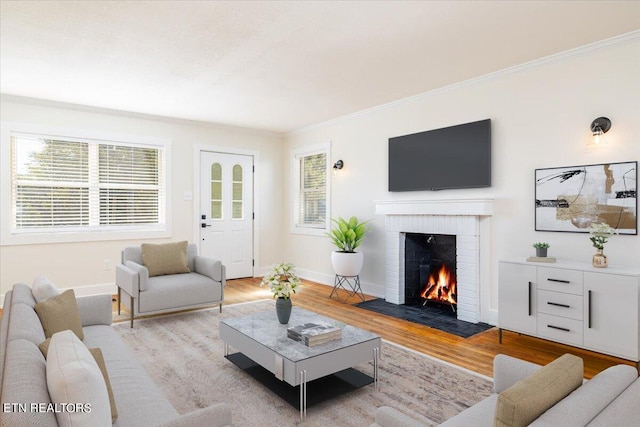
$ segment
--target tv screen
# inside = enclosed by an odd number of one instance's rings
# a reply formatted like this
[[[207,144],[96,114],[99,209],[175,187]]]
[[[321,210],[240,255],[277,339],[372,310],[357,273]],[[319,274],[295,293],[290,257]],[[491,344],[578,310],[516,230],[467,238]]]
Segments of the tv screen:
[[[406,191],[491,187],[491,120],[487,119],[480,121],[391,138],[389,140],[389,191],[395,192]]]

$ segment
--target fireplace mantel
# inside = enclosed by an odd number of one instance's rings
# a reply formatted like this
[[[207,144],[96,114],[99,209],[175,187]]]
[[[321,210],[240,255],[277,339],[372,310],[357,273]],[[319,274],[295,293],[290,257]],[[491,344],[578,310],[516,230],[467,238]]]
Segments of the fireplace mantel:
[[[375,214],[380,215],[450,215],[493,216],[493,199],[439,199],[437,200],[381,200],[375,201]]]

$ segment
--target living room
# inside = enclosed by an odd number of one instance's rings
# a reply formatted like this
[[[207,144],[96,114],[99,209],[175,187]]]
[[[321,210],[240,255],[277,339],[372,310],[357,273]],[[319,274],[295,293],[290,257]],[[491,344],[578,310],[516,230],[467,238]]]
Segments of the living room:
[[[330,175],[330,216],[370,220],[371,230],[359,249],[365,256],[360,278],[364,294],[384,298],[387,273],[385,217],[376,209],[382,202],[428,202],[490,200],[492,214],[483,219],[482,272],[479,299],[479,321],[498,325],[498,261],[514,257],[525,258],[534,255],[533,242],[549,242],[549,256],[562,260],[590,263],[595,251],[586,233],[535,231],[535,169],[636,161],[640,156],[640,26],[636,2],[572,2],[575,8],[602,8],[604,16],[591,25],[574,18],[563,32],[558,23],[549,37],[565,41],[562,49],[531,51],[500,67],[468,76],[461,67],[452,83],[435,82],[431,89],[408,93],[385,101],[333,115],[326,106],[309,104],[321,119],[290,127],[279,124],[247,126],[238,121],[184,119],[168,110],[141,111],[135,106],[116,108],[107,103],[82,105],[72,98],[54,98],[40,86],[42,92],[5,90],[8,76],[17,79],[19,66],[5,72],[5,57],[24,59],[24,79],[32,78],[29,60],[51,61],[44,46],[31,57],[28,48],[19,53],[6,43],[8,20],[21,18],[3,0],[2,95],[0,101],[2,177],[2,238],[0,266],[0,299],[17,283],[30,283],[36,276],[45,275],[61,288],[74,288],[76,295],[115,294],[115,268],[123,248],[143,242],[200,241],[199,190],[196,154],[207,147],[254,155],[256,168],[254,208],[256,217],[253,242],[254,276],[259,278],[276,262],[292,262],[302,278],[331,287],[335,276],[330,262],[331,242],[325,235],[292,232],[294,199],[290,184],[295,181],[291,166],[293,154],[328,146],[330,165],[342,159],[344,167]],[[155,237],[128,234],[71,238],[63,236],[18,237],[11,234],[10,131],[53,133],[60,130],[71,130],[90,135],[162,139],[170,141],[167,230]],[[406,192],[388,192],[388,138],[478,121],[491,118],[492,185],[488,188]],[[623,234],[611,237],[605,249],[611,266],[639,268],[640,236]],[[606,146],[594,146],[590,123],[601,115],[612,119]],[[143,84],[146,76],[140,75],[140,89],[131,97],[163,99],[160,88]],[[335,83],[336,91],[347,93],[358,88],[359,77]],[[477,49],[472,59],[481,62],[485,54],[495,59],[501,55]],[[94,84],[94,80],[73,75],[75,85]],[[166,99],[167,104],[189,103],[189,91],[181,99]],[[590,28],[581,38],[571,39],[578,26]],[[114,103],[108,88],[96,87],[96,91]],[[418,80],[424,77],[407,72],[404,79]],[[534,33],[546,38],[543,24]],[[325,72],[338,73],[339,63]]]

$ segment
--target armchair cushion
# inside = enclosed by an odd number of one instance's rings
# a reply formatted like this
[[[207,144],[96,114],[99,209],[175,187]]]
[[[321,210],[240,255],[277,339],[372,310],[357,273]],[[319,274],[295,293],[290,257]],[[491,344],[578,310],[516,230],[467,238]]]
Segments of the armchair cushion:
[[[148,269],[150,277],[164,275],[183,273],[190,273],[188,262],[187,249],[188,241],[181,242],[162,244],[148,244],[144,243],[141,245],[142,255],[142,259],[144,266]]]
[[[69,329],[73,331],[80,340],[84,340],[84,335],[79,311],[75,297],[75,292],[71,289],[66,291],[54,298],[45,302],[37,303],[34,307],[42,325],[46,338],[52,337],[55,333]]]

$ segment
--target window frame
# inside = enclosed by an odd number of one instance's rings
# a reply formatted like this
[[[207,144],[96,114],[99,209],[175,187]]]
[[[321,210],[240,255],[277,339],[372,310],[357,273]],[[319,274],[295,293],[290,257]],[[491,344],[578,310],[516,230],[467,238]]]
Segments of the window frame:
[[[165,238],[170,237],[172,232],[172,218],[170,206],[171,196],[171,155],[172,141],[169,139],[136,135],[119,134],[92,130],[75,129],[2,122],[0,132],[0,186],[1,190],[0,201],[0,246],[31,244],[96,241]],[[74,141],[95,141],[99,143],[146,147],[156,147],[163,151],[164,187],[164,199],[159,208],[159,217],[164,218],[164,222],[155,227],[130,225],[124,226],[107,226],[103,229],[55,230],[14,231],[13,227],[12,172],[12,136],[20,134]]]
[[[292,203],[291,218],[290,224],[291,228],[291,233],[297,234],[321,236],[325,236],[330,229],[331,207],[331,175],[330,170],[331,148],[331,142],[292,150],[290,153],[291,175],[291,187],[290,194]],[[325,194],[326,212],[324,226],[318,226],[299,224],[297,220],[301,202],[299,195],[300,195],[301,176],[300,171],[300,158],[324,153],[326,156],[326,164],[325,173],[326,179]]]

